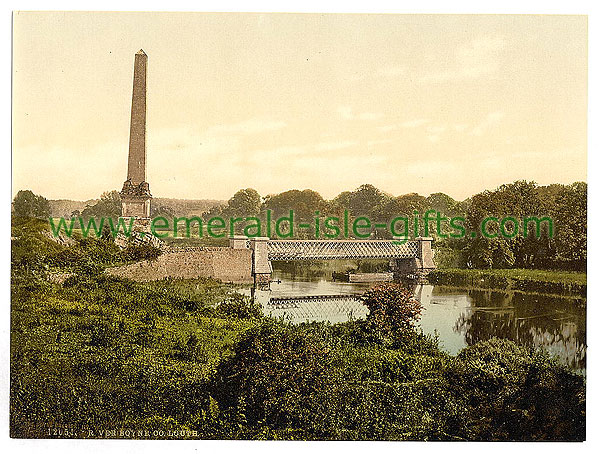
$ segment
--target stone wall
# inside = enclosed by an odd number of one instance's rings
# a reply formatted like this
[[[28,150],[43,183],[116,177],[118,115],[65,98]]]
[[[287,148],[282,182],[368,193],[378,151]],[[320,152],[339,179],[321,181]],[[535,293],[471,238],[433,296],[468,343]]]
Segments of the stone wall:
[[[143,261],[128,265],[107,269],[109,275],[126,278],[138,281],[148,281],[164,279],[168,277],[190,279],[200,277],[211,277],[225,282],[242,283],[253,283],[252,270],[252,251],[247,249],[216,248],[188,248],[180,250],[173,250],[163,253],[155,261]]]

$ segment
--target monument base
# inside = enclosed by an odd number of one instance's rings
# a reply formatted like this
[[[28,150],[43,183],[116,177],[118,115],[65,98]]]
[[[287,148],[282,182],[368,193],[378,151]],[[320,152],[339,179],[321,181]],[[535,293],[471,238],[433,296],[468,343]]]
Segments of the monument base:
[[[147,245],[151,245],[158,248],[164,248],[165,244],[151,232],[151,218],[136,218],[134,218],[129,237],[124,232],[119,231],[115,239],[115,244],[121,248],[125,248],[130,245],[138,246]],[[129,227],[132,217],[121,217],[125,226]]]

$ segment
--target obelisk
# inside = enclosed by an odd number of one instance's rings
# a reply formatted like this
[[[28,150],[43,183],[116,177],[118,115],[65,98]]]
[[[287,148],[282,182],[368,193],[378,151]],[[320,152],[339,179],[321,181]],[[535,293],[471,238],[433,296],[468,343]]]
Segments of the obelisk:
[[[133,185],[137,185],[145,180],[146,168],[146,86],[147,64],[147,56],[143,50],[141,50],[135,54],[131,115],[129,149],[128,169],[127,178],[132,181]]]
[[[146,86],[147,64],[148,56],[142,49],[135,54],[133,84],[130,131],[127,178],[121,191],[122,211],[122,217],[133,217],[141,219],[150,219],[150,201],[152,197],[149,190],[149,185],[146,181]]]

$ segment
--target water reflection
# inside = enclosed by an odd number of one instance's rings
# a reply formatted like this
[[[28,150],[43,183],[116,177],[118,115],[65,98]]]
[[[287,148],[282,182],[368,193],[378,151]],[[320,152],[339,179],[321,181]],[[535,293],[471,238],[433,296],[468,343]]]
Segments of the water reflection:
[[[463,347],[494,337],[508,338],[525,347],[543,348],[574,370],[584,372],[586,355],[585,351],[586,333],[585,310],[580,300],[564,297],[489,290],[462,289],[442,286],[420,285],[414,287],[415,297],[420,300],[424,308],[420,325],[424,332],[437,335],[443,348],[452,354],[457,354]],[[261,304],[265,314],[298,323],[306,321],[326,321],[337,323],[366,316],[368,311],[355,296],[369,288],[371,284],[334,282],[322,276],[293,275],[279,270],[274,272],[274,279],[280,283],[273,283],[270,290],[256,290],[252,293]]]

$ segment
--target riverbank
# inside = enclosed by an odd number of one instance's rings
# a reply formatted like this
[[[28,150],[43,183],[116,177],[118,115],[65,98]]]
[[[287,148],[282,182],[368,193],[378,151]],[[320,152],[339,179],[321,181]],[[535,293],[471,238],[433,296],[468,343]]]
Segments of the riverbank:
[[[336,440],[583,440],[585,436],[585,380],[542,352],[522,347],[508,340],[495,338],[473,343],[453,357],[442,349],[436,336],[427,336],[414,326],[416,312],[409,291],[396,287],[381,291],[381,298],[369,300],[375,316],[339,324],[305,323],[296,325],[263,316],[262,309],[254,300],[236,293],[240,288],[206,278],[138,282],[106,275],[103,270],[122,259],[112,243],[92,238],[71,247],[55,243],[28,224],[13,225],[11,256],[11,369],[10,434],[22,438],[146,438]],[[60,283],[49,280],[48,264],[53,271],[71,274]]]
[[[587,290],[587,274],[583,272],[536,270],[524,269],[493,269],[489,270],[471,269],[451,269],[438,269],[431,272],[428,276],[429,282],[435,285],[445,285],[486,289],[513,290],[567,296],[575,296],[586,298]]]

